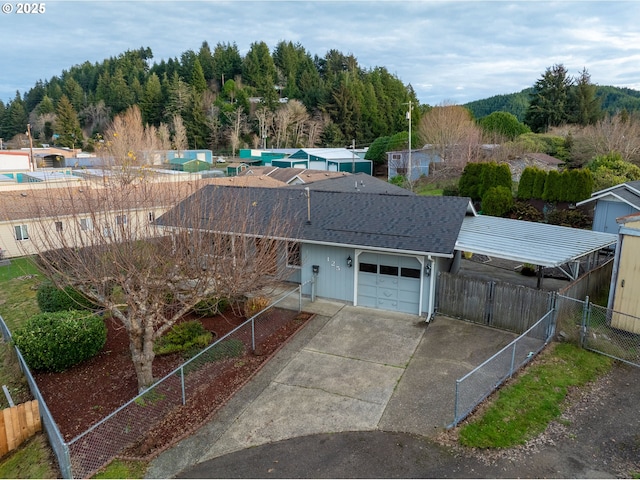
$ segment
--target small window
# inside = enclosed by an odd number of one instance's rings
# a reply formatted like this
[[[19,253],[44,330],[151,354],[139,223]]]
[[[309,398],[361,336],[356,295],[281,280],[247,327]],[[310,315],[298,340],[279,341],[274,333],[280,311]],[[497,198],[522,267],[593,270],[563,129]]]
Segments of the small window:
[[[56,232],[58,232],[59,233],[63,231],[63,223],[61,221],[57,221],[55,222],[55,226]]]
[[[401,155],[399,154],[392,154],[392,159],[395,160],[399,160],[401,159]]]
[[[110,227],[109,226],[105,226],[107,227],[104,227],[103,232],[104,237],[111,237],[112,235],[112,231]]]
[[[117,216],[116,217],[116,225],[126,225],[127,223],[127,216],[125,215],[119,215]]]
[[[377,264],[365,263],[360,263],[359,266],[359,270],[360,272],[371,273],[377,273]]]
[[[287,242],[287,266],[297,267],[301,267],[301,252],[300,243],[296,242]]]
[[[16,227],[15,225],[15,230],[16,240],[26,240],[29,238],[28,233],[27,225],[17,225]]]
[[[420,269],[411,268],[407,268],[403,267],[402,269],[401,267],[401,275],[402,277],[411,278],[420,278],[420,273],[421,273]]]
[[[89,231],[93,229],[92,222],[91,218],[81,218],[80,221],[80,226],[81,230],[85,231]]]
[[[399,268],[395,266],[384,265],[380,265],[380,274],[392,276],[398,276],[399,270]]]
[[[155,220],[155,213],[153,212],[149,212],[148,215],[148,221],[150,222],[154,222]]]
[[[396,171],[397,175],[406,175],[407,171],[407,168],[405,167],[399,167],[395,169],[397,170]]]

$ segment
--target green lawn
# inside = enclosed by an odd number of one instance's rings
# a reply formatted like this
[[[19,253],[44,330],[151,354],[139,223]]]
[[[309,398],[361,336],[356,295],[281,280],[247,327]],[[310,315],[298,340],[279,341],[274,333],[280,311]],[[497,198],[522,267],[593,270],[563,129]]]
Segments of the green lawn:
[[[42,276],[31,259],[27,258],[21,258],[19,259],[12,259],[11,265],[0,267],[0,316],[2,316],[10,330],[18,328],[22,323],[35,314],[40,312],[35,300],[37,287],[42,280]]]
[[[582,386],[608,371],[612,364],[612,359],[588,351],[569,343],[561,343],[543,357],[540,362],[530,367],[512,383],[500,390],[497,397],[481,417],[462,427],[460,431],[460,442],[465,446],[484,448],[506,448],[522,444],[544,431],[549,423],[561,414],[561,405],[567,394],[569,388]]]

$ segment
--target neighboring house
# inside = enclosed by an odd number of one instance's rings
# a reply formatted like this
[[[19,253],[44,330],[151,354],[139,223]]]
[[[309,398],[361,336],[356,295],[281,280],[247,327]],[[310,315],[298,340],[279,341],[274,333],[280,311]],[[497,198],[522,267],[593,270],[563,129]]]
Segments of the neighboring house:
[[[314,170],[321,170],[354,173],[365,173],[369,175],[373,175],[373,162],[369,160],[365,160],[359,156],[359,151],[342,148],[304,148],[298,150],[286,158],[291,161],[296,160],[306,160],[308,163],[306,167]]]
[[[563,161],[544,153],[528,153],[508,161],[512,175],[512,180],[518,183],[525,168],[532,167],[538,168],[547,172],[554,170],[557,171],[564,165]]]
[[[207,186],[159,219],[158,224],[171,228],[180,222],[174,219],[189,202],[205,201],[209,209],[209,219],[219,218],[216,209],[234,204],[255,206],[254,217],[265,222],[240,222],[231,234],[259,238],[270,233],[262,230],[276,211],[282,216],[282,223],[292,226],[290,237],[281,239],[282,247],[288,254],[287,265],[290,281],[303,284],[303,293],[352,303],[356,305],[408,313],[430,317],[434,313],[436,276],[439,271],[448,270],[455,253],[455,244],[465,214],[473,211],[468,199],[455,197],[426,197],[413,195],[402,189],[386,194],[368,193],[367,185],[357,191],[353,186],[357,181],[347,177],[311,184],[307,189],[300,186],[275,189],[257,188],[253,189]],[[367,176],[372,192],[375,180]],[[192,228],[202,226],[196,221]],[[349,191],[335,191],[343,188]]]
[[[441,161],[440,156],[435,150],[426,147],[411,150],[411,158],[409,158],[409,150],[403,150],[387,152],[387,164],[389,167],[389,180],[399,175],[407,177],[407,172],[411,167],[411,176],[408,178],[413,181],[418,180],[420,177],[429,175],[429,167],[432,163]]]
[[[254,167],[252,166],[240,172],[238,176],[267,176],[289,185],[305,184],[320,180],[324,180],[330,178],[343,177],[351,174],[344,172],[332,172],[321,170],[317,170],[293,168],[281,168],[273,166],[268,166]]]
[[[171,163],[173,159],[177,159],[198,160],[212,164],[214,163],[213,158],[213,154],[211,150],[201,149],[199,150],[169,150],[165,152],[165,161]]]
[[[617,234],[619,226],[615,219],[640,212],[640,181],[631,181],[616,186],[601,190],[592,194],[590,198],[577,203],[576,206],[593,206],[594,210],[593,215],[593,224],[592,229],[595,231]]]
[[[613,310],[611,318],[611,326],[615,328],[638,334],[640,334],[640,212],[616,219],[619,226],[619,238],[616,249],[613,271],[609,295],[608,307]]]
[[[0,151],[0,172],[29,171],[30,169],[30,157],[28,152],[18,151]]]

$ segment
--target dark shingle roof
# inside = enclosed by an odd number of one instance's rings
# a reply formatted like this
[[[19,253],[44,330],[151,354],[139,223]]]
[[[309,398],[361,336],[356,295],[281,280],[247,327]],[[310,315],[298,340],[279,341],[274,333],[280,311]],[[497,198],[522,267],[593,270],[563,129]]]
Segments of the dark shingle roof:
[[[358,192],[378,194],[405,195],[415,196],[415,194],[405,189],[363,173],[358,173],[349,175],[317,181],[302,185],[303,184],[286,187],[292,189],[304,189],[308,186],[310,190],[317,191],[340,192],[351,193]]]
[[[250,235],[269,235],[269,226],[275,215],[292,226],[289,238],[314,243],[335,244],[398,251],[408,251],[448,256],[453,254],[456,242],[469,201],[465,198],[453,197],[426,197],[411,195],[372,194],[347,192],[311,191],[309,200],[304,190],[289,188],[276,189],[223,187],[207,186],[157,220],[160,225],[182,225],[179,220],[188,209],[191,202],[204,202],[207,214],[200,219],[198,227],[204,229],[218,229],[215,224],[216,218],[229,218],[229,206],[236,209],[238,221],[233,231]]]

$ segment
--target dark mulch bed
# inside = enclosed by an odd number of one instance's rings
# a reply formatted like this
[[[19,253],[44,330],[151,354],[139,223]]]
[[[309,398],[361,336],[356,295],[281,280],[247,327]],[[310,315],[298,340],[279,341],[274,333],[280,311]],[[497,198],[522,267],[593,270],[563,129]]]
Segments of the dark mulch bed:
[[[137,381],[130,357],[128,337],[124,328],[115,320],[109,318],[107,343],[100,354],[82,364],[61,373],[37,373],[35,378],[47,405],[64,438],[68,442],[129,401],[137,395]],[[203,370],[217,368],[215,381],[205,381],[208,375],[203,375],[196,389],[189,392],[186,405],[177,405],[161,419],[154,419],[155,425],[134,445],[126,446],[125,456],[146,457],[170,445],[199,426],[209,418],[242,386],[279,347],[310,319],[310,314],[273,308],[265,318],[256,323],[256,351],[251,350],[250,335],[239,336],[246,346],[240,357],[207,365]],[[214,333],[214,340],[219,339],[244,322],[246,318],[228,312],[214,317],[200,318],[205,328]],[[155,358],[154,364],[154,377],[162,378],[184,363],[185,359],[179,353]]]

